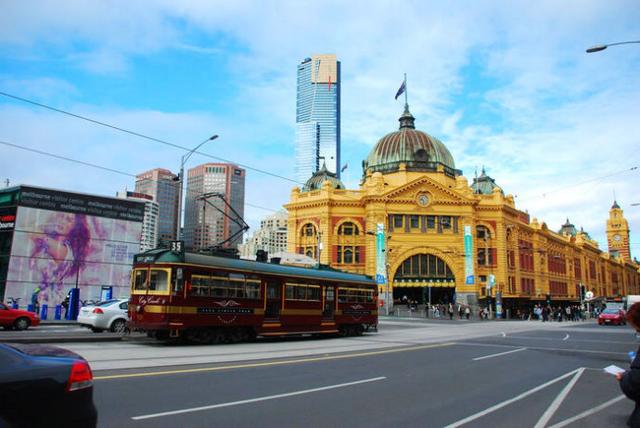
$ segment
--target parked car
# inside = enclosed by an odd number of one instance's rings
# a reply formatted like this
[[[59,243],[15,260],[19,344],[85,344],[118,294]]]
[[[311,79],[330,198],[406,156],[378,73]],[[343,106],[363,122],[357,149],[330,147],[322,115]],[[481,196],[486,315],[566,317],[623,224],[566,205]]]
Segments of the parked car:
[[[4,329],[9,330],[15,329],[18,330],[24,330],[31,326],[38,326],[40,323],[40,318],[34,313],[28,311],[17,309],[13,309],[0,301],[0,326],[4,327]]]
[[[93,332],[101,332],[105,330],[109,330],[113,332],[123,332],[129,320],[128,311],[128,298],[124,299],[115,299],[99,302],[93,305],[86,306],[82,307],[78,316],[77,321],[80,325],[90,328]]]
[[[48,345],[32,344],[8,344],[0,343],[0,421],[11,427],[20,427],[69,426],[96,427],[97,413],[93,400],[93,376],[88,362],[78,355],[65,349]]]
[[[621,309],[615,308],[606,308],[598,317],[598,324],[601,325],[605,324],[622,325],[626,325],[625,311]]]

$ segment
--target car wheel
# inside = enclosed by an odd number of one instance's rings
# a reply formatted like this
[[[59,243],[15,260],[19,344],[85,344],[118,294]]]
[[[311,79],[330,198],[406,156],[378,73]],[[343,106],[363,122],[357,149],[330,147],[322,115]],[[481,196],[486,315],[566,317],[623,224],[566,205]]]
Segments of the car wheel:
[[[121,319],[117,319],[112,323],[111,327],[111,331],[114,332],[120,333],[124,332],[126,324],[125,320]]]
[[[103,331],[103,329],[94,327],[91,327],[91,330],[95,333],[102,333]]]
[[[16,319],[14,323],[14,328],[17,330],[25,330],[29,327],[30,323],[29,319],[25,317],[21,317],[21,318]]]

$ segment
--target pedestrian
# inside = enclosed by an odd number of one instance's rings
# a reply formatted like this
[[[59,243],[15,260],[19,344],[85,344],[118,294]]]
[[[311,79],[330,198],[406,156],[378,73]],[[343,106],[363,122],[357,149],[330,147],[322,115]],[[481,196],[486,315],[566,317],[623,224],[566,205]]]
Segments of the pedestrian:
[[[454,310],[453,305],[452,303],[449,303],[448,308],[448,313],[451,321],[453,318]]]
[[[32,291],[31,301],[33,308],[34,313],[38,314],[39,304],[38,300],[41,290],[39,286],[35,286],[37,287]]]
[[[466,306],[464,310],[464,311],[467,321],[468,319],[469,321],[471,312],[469,306]]]
[[[631,363],[629,370],[623,373],[616,374],[616,378],[620,381],[620,386],[622,391],[627,397],[635,402],[635,407],[627,421],[628,426],[634,428],[640,428],[640,347]],[[632,305],[626,314],[626,319],[630,327],[634,329],[638,333],[640,333],[640,301]]]
[[[489,312],[487,308],[488,307],[484,307],[482,310],[482,318],[486,320],[487,319],[488,319]]]

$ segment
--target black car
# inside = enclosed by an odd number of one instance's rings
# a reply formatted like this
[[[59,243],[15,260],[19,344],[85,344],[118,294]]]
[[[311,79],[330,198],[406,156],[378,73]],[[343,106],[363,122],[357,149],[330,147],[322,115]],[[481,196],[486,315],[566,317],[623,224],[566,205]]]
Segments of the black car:
[[[65,349],[48,345],[30,344],[10,344],[0,343],[0,426],[19,427],[61,426],[68,427],[96,427],[97,413],[93,400],[93,376],[88,362],[78,355]]]

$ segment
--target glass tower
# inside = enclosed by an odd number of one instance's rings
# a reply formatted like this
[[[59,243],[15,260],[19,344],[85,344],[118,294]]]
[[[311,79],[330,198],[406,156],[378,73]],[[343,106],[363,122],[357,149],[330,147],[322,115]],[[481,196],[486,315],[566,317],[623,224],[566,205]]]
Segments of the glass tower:
[[[321,166],[321,158],[325,162],[328,170],[340,176],[340,63],[333,54],[323,54],[307,58],[298,65],[297,76],[297,99],[296,112],[295,151],[296,161],[295,168],[296,180],[301,183],[305,183]]]

